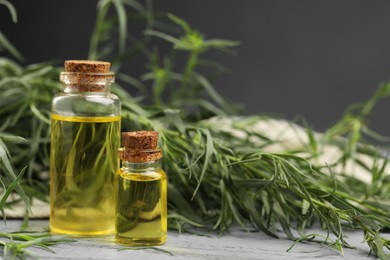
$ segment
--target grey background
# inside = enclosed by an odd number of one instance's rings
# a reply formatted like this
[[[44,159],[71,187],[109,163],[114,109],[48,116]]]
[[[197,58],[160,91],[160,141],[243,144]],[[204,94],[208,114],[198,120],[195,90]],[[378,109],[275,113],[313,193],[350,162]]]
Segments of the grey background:
[[[173,0],[154,1],[155,10],[171,12],[183,18],[210,38],[221,38],[240,41],[241,45],[236,48],[237,54],[232,56],[215,52],[210,53],[210,57],[215,59],[230,69],[231,73],[221,77],[214,83],[217,90],[230,100],[245,105],[247,114],[268,113],[291,119],[301,115],[317,130],[325,130],[338,120],[347,106],[352,103],[364,101],[374,92],[378,85],[390,78],[390,1],[336,0],[318,1],[308,0],[293,1],[271,0],[248,0],[244,1],[224,0],[199,0],[195,1]],[[19,0],[13,1],[18,10],[19,24],[12,24],[9,14],[0,5],[0,28],[26,57],[28,63],[38,62],[53,59],[85,58],[88,52],[89,40],[94,24],[97,1],[88,0],[78,1],[58,1],[46,0],[28,1]],[[378,105],[370,119],[372,128],[386,135],[390,135],[390,125],[387,114],[390,109],[390,101],[387,99]],[[129,60],[127,68],[130,74],[135,73],[142,64]]]

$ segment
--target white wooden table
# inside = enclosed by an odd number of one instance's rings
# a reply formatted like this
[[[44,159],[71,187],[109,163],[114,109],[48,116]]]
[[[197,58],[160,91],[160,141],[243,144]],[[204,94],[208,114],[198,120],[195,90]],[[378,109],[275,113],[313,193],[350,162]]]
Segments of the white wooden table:
[[[38,248],[31,249],[36,255],[42,259],[129,259],[133,260],[140,259],[169,259],[173,258],[180,259],[319,259],[375,259],[373,256],[367,257],[369,250],[367,245],[363,242],[363,237],[362,232],[348,232],[348,242],[357,249],[344,249],[345,256],[344,257],[338,252],[324,245],[315,243],[300,243],[287,253],[286,250],[294,243],[286,239],[284,235],[280,233],[281,239],[276,239],[272,238],[260,232],[249,232],[242,231],[238,228],[234,228],[229,233],[219,237],[215,234],[211,233],[206,236],[202,236],[186,233],[180,234],[174,231],[169,231],[166,245],[158,247],[169,252],[169,253],[157,250],[152,248],[148,249],[118,251],[121,246],[114,244],[113,237],[95,238],[77,238],[77,242],[60,244],[50,248],[56,252],[54,253]],[[3,222],[0,225],[0,232],[17,231],[21,224],[21,220],[7,220],[6,227]],[[30,220],[30,225],[29,230],[41,231],[48,226],[48,220]],[[314,232],[322,232],[319,230],[311,230]],[[389,238],[389,233],[385,235]]]

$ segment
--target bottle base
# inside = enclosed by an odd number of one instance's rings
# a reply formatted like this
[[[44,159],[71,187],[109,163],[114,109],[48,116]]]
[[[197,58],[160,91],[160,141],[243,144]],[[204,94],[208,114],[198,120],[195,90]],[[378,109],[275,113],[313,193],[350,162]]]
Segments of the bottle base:
[[[100,237],[109,236],[114,234],[114,230],[107,230],[87,231],[79,231],[56,228],[52,226],[50,226],[50,232],[54,234],[58,234],[71,236],[78,237]]]
[[[116,235],[115,237],[115,241],[117,244],[129,246],[155,246],[162,245],[166,243],[166,236],[155,238],[134,238],[124,237]]]

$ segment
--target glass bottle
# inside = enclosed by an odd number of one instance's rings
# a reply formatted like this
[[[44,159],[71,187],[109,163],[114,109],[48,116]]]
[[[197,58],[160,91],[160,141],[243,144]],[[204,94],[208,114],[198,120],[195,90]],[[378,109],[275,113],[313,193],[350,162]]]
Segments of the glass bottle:
[[[121,104],[117,96],[110,93],[110,86],[114,81],[114,73],[110,73],[110,63],[106,62],[69,60],[65,62],[65,72],[60,73],[60,79],[64,86],[64,92],[57,94],[52,100],[51,125],[50,183],[50,228],[51,232],[79,236],[87,236],[106,235],[114,233],[117,174],[118,164],[117,151],[120,145],[120,120]]]
[[[134,132],[126,132],[122,133],[122,142],[125,147],[120,149],[119,154],[122,161],[122,166],[119,172],[118,191],[116,221],[116,242],[122,244],[133,246],[160,245],[166,243],[167,229],[167,181],[165,172],[161,168],[162,150],[157,147],[158,137],[158,133],[153,131],[138,131]]]

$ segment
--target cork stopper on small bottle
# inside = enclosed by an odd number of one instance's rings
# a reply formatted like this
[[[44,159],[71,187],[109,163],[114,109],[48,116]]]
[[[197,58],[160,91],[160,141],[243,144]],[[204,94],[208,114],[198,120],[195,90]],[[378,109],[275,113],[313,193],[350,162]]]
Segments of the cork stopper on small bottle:
[[[137,131],[133,132],[123,132],[122,135],[122,141],[124,146],[126,150],[138,150],[155,149],[157,148],[158,136],[158,132],[152,131]]]
[[[60,79],[65,85],[66,91],[87,92],[103,92],[109,90],[108,86],[114,81],[114,73],[110,73],[110,62],[99,61],[79,60],[67,60],[64,62],[64,66],[65,72],[60,73]]]
[[[122,132],[122,142],[124,146],[120,151],[120,156],[122,160],[130,162],[138,163],[157,160],[162,158],[162,153],[161,149],[157,147],[158,143],[158,132],[154,131],[136,131],[132,132]]]

